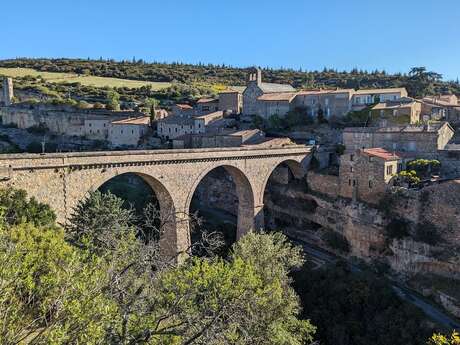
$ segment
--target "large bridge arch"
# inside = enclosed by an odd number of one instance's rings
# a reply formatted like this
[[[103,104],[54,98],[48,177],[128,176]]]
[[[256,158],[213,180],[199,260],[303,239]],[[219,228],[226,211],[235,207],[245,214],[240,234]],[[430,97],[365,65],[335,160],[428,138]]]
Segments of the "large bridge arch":
[[[174,200],[173,195],[163,183],[156,177],[151,174],[142,171],[133,167],[122,168],[124,169],[107,170],[103,171],[96,177],[92,179],[89,186],[80,185],[81,196],[73,199],[74,205],[87,196],[91,191],[95,191],[115,177],[130,174],[140,177],[151,189],[155,195],[157,201],[158,201],[160,221],[159,228],[160,232],[160,243],[161,249],[165,255],[174,256],[177,254],[179,230],[183,224],[178,224],[183,217],[178,217]]]
[[[239,167],[233,165],[227,164],[220,165],[218,164],[202,171],[193,182],[191,186],[186,200],[185,209],[189,211],[193,197],[198,186],[208,174],[218,168],[223,168],[232,178],[235,185],[238,199],[237,224],[237,232],[236,236],[237,240],[249,232],[254,230],[255,226],[254,224],[255,214],[254,215],[255,205],[254,188],[247,176]]]

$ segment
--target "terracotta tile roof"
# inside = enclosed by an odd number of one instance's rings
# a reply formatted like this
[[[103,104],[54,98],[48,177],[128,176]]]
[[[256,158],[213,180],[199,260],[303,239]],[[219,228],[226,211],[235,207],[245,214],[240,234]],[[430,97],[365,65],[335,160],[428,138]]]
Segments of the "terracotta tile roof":
[[[382,148],[368,148],[370,149],[365,149],[361,150],[361,152],[369,156],[380,158],[387,161],[398,160],[402,158],[401,154],[400,153],[392,152],[386,150]]]
[[[414,105],[415,101],[409,102],[394,102],[388,101],[390,102],[384,102],[376,104],[372,109],[375,110],[394,109],[399,109],[410,108]]]
[[[149,125],[150,123],[150,117],[146,116],[142,116],[142,117],[133,118],[129,118],[120,120],[118,120],[111,122],[112,124],[117,125]]]
[[[193,109],[193,107],[187,104],[176,104],[177,107],[183,109]]]
[[[208,98],[202,98],[197,101],[198,104],[205,103],[211,103],[218,102],[218,99]]]
[[[279,93],[269,93],[262,95],[257,98],[260,101],[286,101],[290,102],[297,94],[296,92],[281,92]]]

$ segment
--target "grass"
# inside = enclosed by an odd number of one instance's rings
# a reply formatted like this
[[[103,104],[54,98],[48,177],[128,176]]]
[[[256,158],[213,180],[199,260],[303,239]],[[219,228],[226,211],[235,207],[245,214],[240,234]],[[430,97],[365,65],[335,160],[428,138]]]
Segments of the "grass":
[[[165,82],[158,82],[142,81],[105,77],[101,77],[86,75],[79,75],[70,73],[48,72],[43,72],[28,68],[0,68],[0,76],[17,77],[32,76],[36,77],[40,76],[48,82],[57,83],[73,83],[78,82],[82,84],[82,85],[98,87],[117,87],[138,88],[147,85],[151,85],[154,90],[159,90],[170,86],[172,84]]]

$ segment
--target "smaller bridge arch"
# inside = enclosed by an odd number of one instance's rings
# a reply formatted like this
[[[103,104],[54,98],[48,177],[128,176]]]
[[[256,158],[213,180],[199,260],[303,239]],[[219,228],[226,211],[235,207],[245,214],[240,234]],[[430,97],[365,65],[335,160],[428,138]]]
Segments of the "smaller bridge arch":
[[[232,178],[235,185],[238,199],[237,224],[237,231],[236,238],[239,239],[245,234],[253,230],[254,230],[254,216],[255,218],[254,209],[254,188],[248,178],[242,170],[235,166],[226,164],[214,166],[203,171],[196,179],[191,186],[187,198],[185,209],[189,211],[193,197],[198,186],[209,173],[218,168],[223,168]]]

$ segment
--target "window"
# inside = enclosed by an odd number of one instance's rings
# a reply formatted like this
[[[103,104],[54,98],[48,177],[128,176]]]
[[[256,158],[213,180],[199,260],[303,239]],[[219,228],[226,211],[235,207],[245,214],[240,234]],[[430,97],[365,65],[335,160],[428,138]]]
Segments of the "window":
[[[350,157],[350,161],[353,161],[354,159],[354,154],[351,154]]]
[[[132,134],[134,134],[134,130],[132,130]]]
[[[88,124],[90,128],[92,125],[91,123]]]
[[[168,132],[171,133],[171,128],[168,128]]]
[[[353,167],[350,167],[350,172],[353,172]]]
[[[394,166],[390,165],[386,167],[386,171],[387,175],[392,175],[393,173],[393,167]]]
[[[101,130],[97,129],[97,133],[100,133],[100,131]]]
[[[356,180],[353,179],[353,186],[356,186]]]
[[[106,127],[106,124],[104,122],[103,127]]]
[[[372,187],[372,181],[370,180],[368,181],[369,189],[373,188]]]
[[[120,130],[120,133],[123,134],[123,130]]]
[[[179,128],[175,127],[175,131],[177,134],[178,129]]]
[[[90,130],[90,135],[92,132],[92,130]]]
[[[351,186],[351,180],[350,178],[348,182],[349,186]]]

